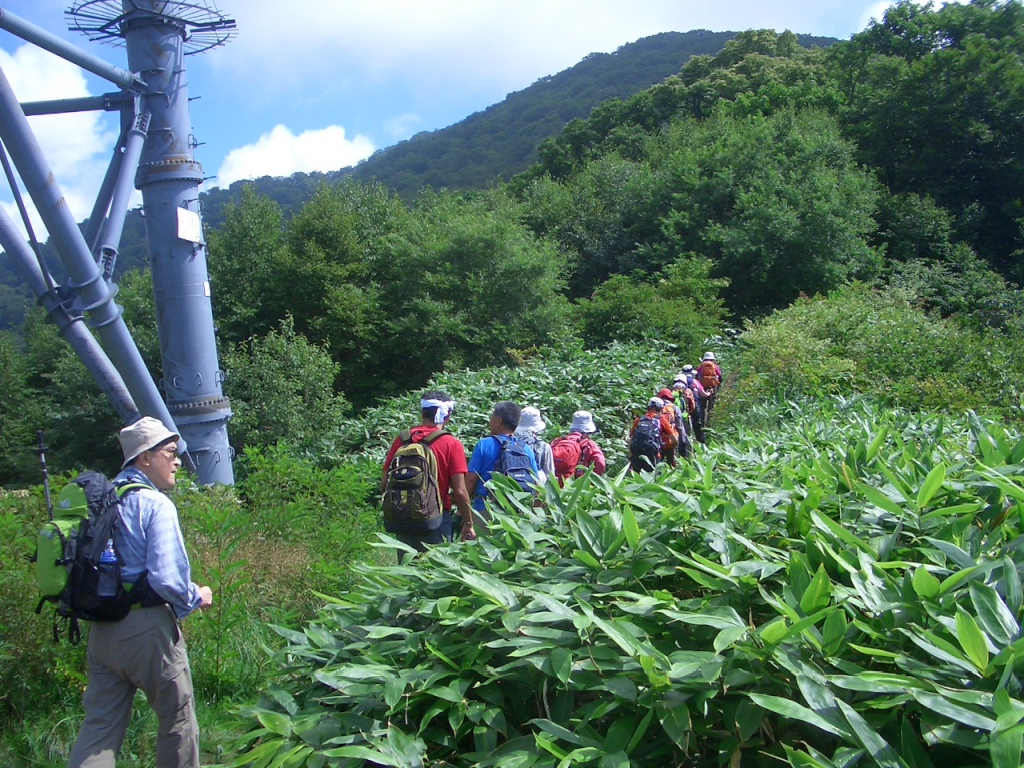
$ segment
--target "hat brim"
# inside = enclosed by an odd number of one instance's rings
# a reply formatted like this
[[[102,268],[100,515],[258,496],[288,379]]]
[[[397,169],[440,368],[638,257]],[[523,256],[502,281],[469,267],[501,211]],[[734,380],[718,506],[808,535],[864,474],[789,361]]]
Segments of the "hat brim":
[[[151,444],[149,447],[143,448],[129,458],[126,458],[120,468],[123,470],[143,453],[147,451],[152,450],[170,441],[177,443],[181,438],[179,434],[167,430],[165,435]]]

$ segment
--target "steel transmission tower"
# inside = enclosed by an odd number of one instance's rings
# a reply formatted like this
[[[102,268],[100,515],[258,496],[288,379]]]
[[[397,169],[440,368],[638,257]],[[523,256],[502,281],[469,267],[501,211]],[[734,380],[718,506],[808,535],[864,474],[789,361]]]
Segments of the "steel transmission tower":
[[[54,286],[40,259],[16,237],[14,227],[0,211],[0,243],[127,423],[142,414],[155,416],[181,435],[183,456],[203,484],[234,482],[227,429],[231,406],[222,392],[222,373],[218,364],[198,188],[203,179],[201,167],[194,157],[184,57],[223,44],[234,34],[235,22],[222,16],[210,2],[162,0],[78,0],[66,12],[71,29],[126,48],[129,70],[124,72],[0,9],[0,27],[79,65],[119,86],[120,92],[92,98],[18,104],[0,70],[0,135],[70,275],[67,286]],[[77,227],[28,125],[27,116],[87,109],[120,110],[122,133],[84,233]],[[122,320],[112,277],[132,184],[142,192],[163,371],[161,398]],[[99,350],[79,321],[84,311],[104,343]]]

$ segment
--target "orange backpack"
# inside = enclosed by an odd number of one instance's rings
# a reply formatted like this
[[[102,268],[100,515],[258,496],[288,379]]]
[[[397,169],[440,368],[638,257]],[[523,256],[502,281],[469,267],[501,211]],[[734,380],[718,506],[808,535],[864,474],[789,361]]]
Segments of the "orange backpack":
[[[712,389],[718,387],[720,383],[720,379],[717,370],[717,364],[711,360],[706,360],[701,363],[698,369],[698,380],[705,389]]]

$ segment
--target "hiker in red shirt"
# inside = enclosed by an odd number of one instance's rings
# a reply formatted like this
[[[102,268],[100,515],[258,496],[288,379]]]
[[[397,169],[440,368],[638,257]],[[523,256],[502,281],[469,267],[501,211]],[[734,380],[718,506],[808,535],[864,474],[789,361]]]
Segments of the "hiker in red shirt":
[[[597,431],[593,416],[589,411],[581,410],[574,413],[568,435],[557,438],[550,444],[555,467],[555,474],[561,487],[567,477],[581,477],[588,468],[593,468],[594,473],[600,475],[606,471],[606,459],[600,447],[587,436]]]
[[[446,431],[428,444],[436,459],[439,492],[441,497],[442,519],[440,527],[433,530],[420,529],[410,526],[408,530],[397,530],[391,532],[396,538],[420,551],[425,551],[427,544],[439,544],[452,539],[452,508],[454,504],[463,520],[471,519],[470,501],[466,485],[467,464],[463,444],[455,437]],[[409,430],[412,442],[419,442],[436,430],[445,430],[455,404],[447,393],[442,391],[426,391],[421,396],[421,423]],[[401,433],[393,441],[384,462],[380,488],[385,489],[389,469],[395,453],[402,445]],[[399,551],[399,563],[403,556]]]

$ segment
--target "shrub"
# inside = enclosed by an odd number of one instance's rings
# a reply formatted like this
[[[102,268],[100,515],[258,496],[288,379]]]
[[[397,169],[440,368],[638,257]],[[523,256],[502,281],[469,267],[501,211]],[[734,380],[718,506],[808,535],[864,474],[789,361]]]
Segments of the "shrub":
[[[1020,377],[1024,372],[1024,356],[1012,337],[985,328],[975,331],[913,307],[899,291],[878,291],[857,283],[823,297],[805,298],[759,322],[750,324],[742,336],[735,366],[738,376],[735,388],[722,392],[729,413],[740,414],[762,398],[781,399],[863,393],[879,397],[885,402],[918,408],[959,413],[971,408],[1005,412],[1020,402]]]

